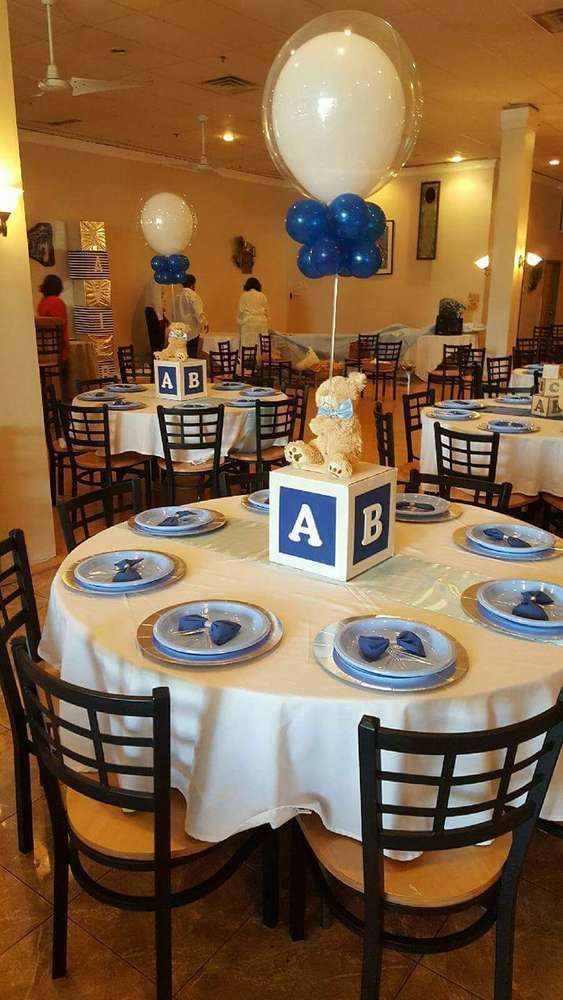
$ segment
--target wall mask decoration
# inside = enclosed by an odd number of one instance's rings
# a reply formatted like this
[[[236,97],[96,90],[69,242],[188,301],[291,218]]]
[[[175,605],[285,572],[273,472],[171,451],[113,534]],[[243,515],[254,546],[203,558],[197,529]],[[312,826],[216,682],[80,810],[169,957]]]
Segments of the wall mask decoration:
[[[419,220],[417,246],[417,260],[435,260],[437,255],[437,243],[439,208],[440,192],[440,181],[421,182],[419,209]]]
[[[234,238],[233,244],[234,250],[232,259],[234,264],[245,274],[251,274],[253,270],[256,253],[256,248],[242,236],[238,236]]]
[[[382,258],[382,264],[376,273],[378,275],[391,275],[393,272],[394,246],[395,224],[394,220],[386,220],[386,228],[381,238],[375,241],[380,250]]]
[[[53,228],[50,222],[42,222],[35,225],[27,231],[29,257],[43,266],[47,268],[53,267],[55,263],[55,253],[53,237]]]

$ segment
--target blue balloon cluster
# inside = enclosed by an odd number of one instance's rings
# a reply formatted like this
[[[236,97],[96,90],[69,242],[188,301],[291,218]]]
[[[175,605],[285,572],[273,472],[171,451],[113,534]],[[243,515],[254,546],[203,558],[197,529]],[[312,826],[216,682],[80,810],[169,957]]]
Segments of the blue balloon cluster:
[[[190,264],[189,260],[185,255],[179,254],[173,254],[168,256],[157,255],[152,258],[150,263],[154,273],[154,279],[157,284],[181,284],[185,279],[187,270]]]
[[[312,199],[302,199],[292,205],[286,214],[286,229],[291,238],[302,245],[297,260],[300,271],[309,279],[332,275],[350,276],[358,278],[369,278],[377,272],[382,264],[382,253],[376,242],[385,233],[386,217],[381,208],[352,193],[346,193],[338,196],[328,205]]]

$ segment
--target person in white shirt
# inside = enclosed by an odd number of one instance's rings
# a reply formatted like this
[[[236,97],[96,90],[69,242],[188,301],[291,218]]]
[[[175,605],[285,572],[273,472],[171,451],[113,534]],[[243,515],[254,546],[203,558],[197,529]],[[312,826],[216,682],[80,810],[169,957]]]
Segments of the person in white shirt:
[[[191,332],[188,336],[187,348],[189,357],[197,357],[199,337],[208,330],[208,326],[204,313],[202,299],[195,290],[196,280],[194,274],[188,273],[184,281],[182,290],[173,298],[173,321],[185,323]]]
[[[239,346],[259,346],[259,336],[268,332],[270,322],[268,300],[263,292],[260,281],[254,277],[250,277],[246,282],[238,304],[237,315],[237,322],[239,330]]]

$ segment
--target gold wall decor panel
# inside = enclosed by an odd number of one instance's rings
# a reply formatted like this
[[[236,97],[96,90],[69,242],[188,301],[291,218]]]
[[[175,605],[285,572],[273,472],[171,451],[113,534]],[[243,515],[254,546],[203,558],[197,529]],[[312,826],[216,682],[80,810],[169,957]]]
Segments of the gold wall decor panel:
[[[80,221],[80,242],[82,250],[94,251],[107,250],[105,226],[105,222],[100,222]]]
[[[84,280],[84,294],[86,307],[93,308],[97,307],[106,308],[111,308],[111,281],[107,279],[101,280]]]

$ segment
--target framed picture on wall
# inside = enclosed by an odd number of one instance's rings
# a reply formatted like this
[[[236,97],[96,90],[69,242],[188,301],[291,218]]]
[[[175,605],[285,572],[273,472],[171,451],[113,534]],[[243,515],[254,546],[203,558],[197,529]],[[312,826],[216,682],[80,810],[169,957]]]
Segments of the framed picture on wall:
[[[440,181],[421,182],[419,209],[419,219],[417,245],[417,260],[436,260],[440,192]]]
[[[376,275],[389,275],[393,273],[394,236],[394,230],[395,224],[393,220],[387,220],[385,232],[377,242],[382,254],[383,260],[381,268],[377,271]]]

